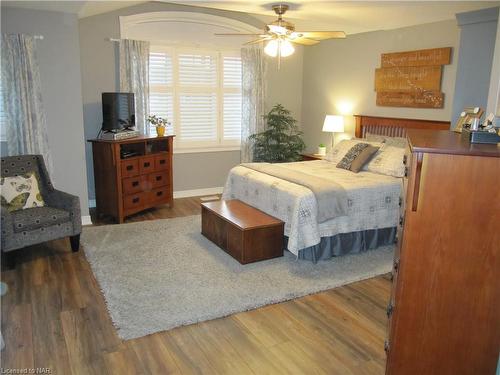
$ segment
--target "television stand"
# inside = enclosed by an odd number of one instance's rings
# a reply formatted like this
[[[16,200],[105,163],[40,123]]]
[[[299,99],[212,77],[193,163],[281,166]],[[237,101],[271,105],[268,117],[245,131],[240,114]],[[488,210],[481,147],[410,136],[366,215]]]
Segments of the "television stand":
[[[166,204],[173,206],[173,176],[172,171],[173,135],[161,137],[141,135],[133,138],[117,140],[108,140],[100,138],[87,140],[92,143],[96,205],[97,215],[108,215],[114,217],[119,223],[123,223],[126,217],[146,209]]]

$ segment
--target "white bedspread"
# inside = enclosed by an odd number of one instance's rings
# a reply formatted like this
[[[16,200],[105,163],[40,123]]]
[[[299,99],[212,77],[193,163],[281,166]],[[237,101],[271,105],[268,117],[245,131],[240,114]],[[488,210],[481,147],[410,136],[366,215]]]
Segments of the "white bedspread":
[[[257,171],[241,166],[234,167],[229,173],[222,198],[226,200],[233,199],[238,199],[271,215],[285,222],[285,235],[289,237],[288,250],[297,256],[300,250],[318,244],[322,237],[327,237],[342,233],[381,228],[393,227],[397,225],[399,214],[399,200],[401,192],[401,179],[369,172],[363,172],[355,173],[338,168],[329,161],[308,161],[307,162],[285,163],[279,165],[331,180],[341,185],[347,192],[347,215],[338,217],[319,224],[317,220],[317,204],[314,194],[307,188]]]

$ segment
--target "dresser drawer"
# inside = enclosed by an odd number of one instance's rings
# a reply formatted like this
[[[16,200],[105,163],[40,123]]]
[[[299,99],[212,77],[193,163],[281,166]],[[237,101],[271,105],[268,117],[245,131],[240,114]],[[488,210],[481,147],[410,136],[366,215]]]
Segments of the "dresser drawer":
[[[150,204],[157,204],[164,203],[168,202],[169,198],[169,186],[165,186],[158,188],[154,189],[148,193],[149,195],[149,199],[148,199]]]
[[[124,209],[129,211],[132,210],[139,209],[143,208],[146,204],[147,197],[147,193],[143,192],[139,192],[131,195],[127,195],[123,197],[124,203]]]
[[[158,187],[163,186],[168,184],[168,173],[166,172],[158,172],[150,174],[149,173],[148,178],[149,184],[153,189]]]
[[[136,176],[134,177],[126,178],[122,180],[122,184],[123,194],[127,195],[139,192],[145,190],[145,180],[144,176]]]
[[[157,171],[167,170],[168,168],[168,155],[156,155],[154,161],[154,170]]]
[[[150,156],[146,157],[141,157],[139,163],[139,169],[141,174],[149,173],[154,171],[154,156]]]
[[[139,175],[139,161],[138,159],[134,159],[132,160],[122,160],[121,163],[121,173],[122,177],[131,177]]]

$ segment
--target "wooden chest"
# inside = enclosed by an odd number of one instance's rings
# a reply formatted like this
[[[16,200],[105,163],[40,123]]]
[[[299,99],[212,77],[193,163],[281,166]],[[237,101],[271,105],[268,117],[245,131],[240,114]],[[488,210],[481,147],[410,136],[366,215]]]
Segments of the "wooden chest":
[[[231,200],[227,201],[218,201],[202,203],[202,234],[220,247],[242,264],[283,256],[284,223],[273,217],[238,200]]]

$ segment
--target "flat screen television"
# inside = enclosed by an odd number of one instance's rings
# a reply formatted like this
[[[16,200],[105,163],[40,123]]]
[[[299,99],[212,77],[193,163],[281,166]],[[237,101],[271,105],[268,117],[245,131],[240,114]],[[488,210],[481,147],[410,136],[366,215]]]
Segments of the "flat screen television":
[[[135,114],[134,93],[121,93],[117,92],[115,93],[102,93],[102,103],[103,119],[102,130],[107,131],[118,131],[135,126]]]

